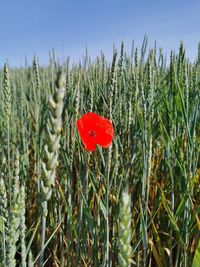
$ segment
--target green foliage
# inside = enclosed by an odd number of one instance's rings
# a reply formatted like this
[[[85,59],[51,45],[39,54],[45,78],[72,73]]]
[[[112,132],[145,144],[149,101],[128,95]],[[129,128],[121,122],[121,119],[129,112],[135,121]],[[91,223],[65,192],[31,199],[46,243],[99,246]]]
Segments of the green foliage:
[[[195,253],[194,258],[192,263],[192,267],[198,267],[200,264],[200,239],[197,246],[197,247],[195,251]]]
[[[103,53],[92,62],[88,56],[78,64],[71,64],[68,58],[63,63],[62,70],[65,74],[60,81],[56,79],[60,67],[52,50],[47,68],[40,66],[38,59],[34,57],[32,66],[16,69],[8,68],[7,63],[0,72],[0,153],[1,157],[0,172],[0,266],[38,266],[39,262],[45,266],[120,266],[120,253],[129,252],[128,259],[136,266],[173,266],[180,267],[197,266],[199,254],[200,206],[199,196],[200,168],[199,162],[200,142],[200,88],[199,45],[196,62],[187,59],[185,46],[181,43],[178,53],[170,52],[169,65],[161,49],[148,49],[146,35],[140,50],[132,48],[131,57],[126,53],[123,41],[119,53],[114,49],[112,63],[107,61]],[[82,144],[76,128],[76,120],[90,110],[112,120],[115,131],[115,135],[112,146],[107,150],[100,147],[93,153],[88,153]],[[129,201],[126,209],[120,197],[126,185],[129,189]],[[119,220],[122,225],[131,232],[119,230]]]

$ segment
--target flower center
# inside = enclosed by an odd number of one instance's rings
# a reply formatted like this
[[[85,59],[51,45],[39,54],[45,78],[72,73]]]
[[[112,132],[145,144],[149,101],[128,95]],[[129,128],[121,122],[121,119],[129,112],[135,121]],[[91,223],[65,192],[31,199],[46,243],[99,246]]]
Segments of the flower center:
[[[92,131],[89,131],[89,136],[91,137],[95,137],[96,136],[96,132],[94,130],[90,130]]]

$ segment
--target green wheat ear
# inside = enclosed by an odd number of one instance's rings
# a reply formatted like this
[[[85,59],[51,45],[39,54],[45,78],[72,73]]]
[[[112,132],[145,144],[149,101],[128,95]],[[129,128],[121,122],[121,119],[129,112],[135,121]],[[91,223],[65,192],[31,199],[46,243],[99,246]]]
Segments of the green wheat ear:
[[[7,194],[5,184],[4,182],[4,178],[2,177],[0,177],[0,216],[2,221],[6,222],[8,217],[8,207]]]
[[[58,165],[58,160],[60,143],[62,124],[62,115],[64,104],[64,100],[66,84],[66,75],[60,71],[57,76],[56,85],[56,89],[54,95],[50,97],[49,102],[49,114],[47,122],[46,133],[46,142],[44,146],[43,160],[41,164],[42,168],[41,190],[42,190],[41,194],[42,198],[42,231],[41,248],[40,261],[39,266],[43,266],[43,262],[45,245],[45,238],[46,220],[48,213],[48,208],[47,203],[51,198],[52,192],[52,188],[55,183],[56,169]]]
[[[3,85],[4,101],[4,109],[7,120],[9,120],[11,115],[11,94],[10,83],[10,79],[8,66],[5,62],[4,66],[4,70]]]
[[[125,190],[122,194],[122,196],[120,205],[119,218],[119,251],[118,256],[119,266],[122,267],[127,267],[131,266],[132,261],[131,256],[132,258],[131,236],[131,200],[129,195]]]
[[[66,78],[64,73],[59,72],[57,77],[56,84],[56,90],[54,96],[49,98],[49,116],[47,121],[46,136],[46,143],[44,146],[44,155],[42,163],[42,190],[44,201],[48,201],[51,197],[52,189],[53,184],[54,186],[56,168],[58,164],[59,145],[60,141],[62,125],[62,114],[63,110],[64,102],[63,102],[65,94],[65,84]]]
[[[21,190],[19,179],[19,154],[18,149],[16,153],[16,158],[14,164],[14,173],[12,191],[12,197],[11,208],[8,213],[8,223],[7,230],[8,228],[7,237],[7,245],[8,249],[7,258],[7,266],[10,267],[15,267],[16,265],[15,255],[17,251],[17,243],[19,239],[20,233],[20,227],[22,214],[24,214],[24,206],[25,204],[22,199],[23,197],[23,189]]]
[[[28,267],[34,267],[34,263],[33,256],[31,250],[30,250],[28,254]]]
[[[4,263],[5,266],[6,264],[6,237],[7,227],[8,215],[8,205],[7,194],[5,185],[4,181],[4,177],[0,177],[0,221],[2,236],[1,243],[2,241],[1,247],[2,245],[2,250],[0,254],[0,262]]]

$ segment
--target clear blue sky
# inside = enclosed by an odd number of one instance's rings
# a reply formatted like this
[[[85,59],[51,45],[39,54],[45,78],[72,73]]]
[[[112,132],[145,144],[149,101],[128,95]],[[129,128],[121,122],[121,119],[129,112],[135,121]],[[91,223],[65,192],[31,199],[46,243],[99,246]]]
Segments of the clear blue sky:
[[[0,67],[8,59],[10,65],[23,65],[26,55],[30,63],[34,53],[39,56],[40,61],[43,65],[48,62],[48,58],[49,50],[54,47],[58,58],[61,60],[63,56],[70,56],[72,62],[81,59],[85,52],[85,48],[87,44],[89,53],[93,58],[103,50],[108,57],[112,54],[113,43],[119,48],[121,40],[125,41],[125,46],[130,52],[132,40],[135,40],[135,45],[140,46],[142,42],[144,34],[147,34],[149,38],[149,45],[153,46],[155,39],[158,45],[168,52],[172,49],[177,51],[181,39],[185,44],[188,57],[194,59],[197,53],[197,46],[200,39],[200,0],[93,0],[0,0]]]

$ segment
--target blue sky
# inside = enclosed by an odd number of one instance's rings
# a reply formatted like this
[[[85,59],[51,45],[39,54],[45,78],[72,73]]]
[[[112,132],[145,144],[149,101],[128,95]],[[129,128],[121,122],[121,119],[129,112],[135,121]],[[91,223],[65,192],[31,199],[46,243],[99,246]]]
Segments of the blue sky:
[[[25,55],[30,63],[34,54],[38,56],[41,64],[47,64],[49,52],[54,47],[58,58],[61,62],[63,57],[70,56],[71,62],[76,62],[83,57],[87,45],[90,56],[93,58],[103,50],[108,58],[112,55],[113,44],[119,48],[122,39],[125,43],[126,50],[130,51],[133,39],[136,46],[140,47],[145,34],[147,34],[149,41],[149,45],[153,47],[155,39],[157,42],[157,46],[162,47],[164,51],[168,53],[172,49],[177,51],[181,39],[184,43],[186,48],[187,56],[193,60],[197,53],[197,46],[200,39],[200,15],[199,17],[200,4],[199,0],[125,0],[28,0],[0,0],[0,67],[7,59],[11,65],[24,66]]]

